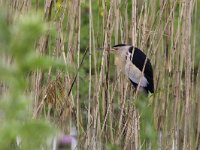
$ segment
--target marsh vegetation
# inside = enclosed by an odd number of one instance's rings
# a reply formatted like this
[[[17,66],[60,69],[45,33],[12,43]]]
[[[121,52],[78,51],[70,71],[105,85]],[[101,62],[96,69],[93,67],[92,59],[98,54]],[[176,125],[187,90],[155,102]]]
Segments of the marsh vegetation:
[[[78,142],[76,149],[170,149],[177,150],[181,149],[188,150],[200,149],[200,38],[200,19],[199,0],[79,0],[0,0],[0,132],[0,149],[53,149],[53,138],[60,134],[73,134]],[[113,54],[106,51],[98,52],[97,48],[107,48],[120,43],[128,43],[143,50],[150,59],[154,72],[155,93],[146,97],[135,91],[124,75],[120,74],[115,67]]]

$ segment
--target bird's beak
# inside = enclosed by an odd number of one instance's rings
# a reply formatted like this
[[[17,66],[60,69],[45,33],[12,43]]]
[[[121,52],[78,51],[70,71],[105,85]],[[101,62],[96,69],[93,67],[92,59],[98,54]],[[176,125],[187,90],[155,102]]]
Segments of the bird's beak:
[[[117,51],[119,49],[117,47],[113,47],[112,50],[113,51]]]
[[[111,48],[112,49],[108,48],[97,48],[98,51],[103,51],[105,49],[107,51],[111,51],[113,49]]]

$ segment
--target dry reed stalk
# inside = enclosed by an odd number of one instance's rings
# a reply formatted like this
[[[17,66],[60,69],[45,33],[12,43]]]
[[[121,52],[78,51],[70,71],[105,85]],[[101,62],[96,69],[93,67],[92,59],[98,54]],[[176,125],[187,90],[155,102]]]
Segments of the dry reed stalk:
[[[186,58],[185,59],[185,89],[186,93],[185,98],[186,102],[185,106],[185,110],[184,127],[184,136],[183,149],[190,149],[192,145],[191,146],[190,136],[188,136],[190,129],[191,129],[190,124],[191,112],[191,105],[190,101],[191,95],[191,49],[190,45],[191,31],[191,20],[192,4],[192,0],[190,1],[183,1],[183,7],[185,7],[183,22],[183,39],[182,43],[183,45],[183,49],[185,53]]]
[[[39,70],[37,69],[34,73],[33,71],[32,80],[32,93],[34,97],[33,110],[33,118],[36,118],[38,113],[36,113],[40,110],[44,103],[44,98],[40,102],[39,96],[40,98],[41,91],[42,87],[41,89],[41,84],[42,74],[41,70]],[[41,55],[44,53],[45,53],[48,41],[48,36],[43,36],[43,38],[42,36],[38,42],[37,47],[37,49]],[[51,2],[47,2],[44,4],[46,4],[44,8],[45,10],[44,14],[46,14],[43,16],[47,17],[45,16],[50,16],[50,12],[52,11],[48,9],[52,9],[52,7]],[[49,19],[51,18],[49,17],[48,17]]]
[[[68,18],[69,16],[68,21],[68,45],[67,60],[70,63],[74,62],[73,61],[73,55],[74,51],[73,42],[74,29],[75,19],[77,11],[76,11],[78,7],[78,0],[74,0],[72,1],[68,1]]]
[[[33,108],[33,112],[37,112],[35,111],[37,110],[39,105],[40,105],[41,99],[40,101],[39,97],[41,93],[41,81],[43,74],[40,69],[39,71],[38,68],[32,75],[32,94],[34,97]],[[50,36],[46,35],[40,38],[36,47],[37,50],[41,55],[47,52],[47,48],[49,37]],[[47,0],[46,2],[45,0],[44,13],[44,17],[48,22],[51,18],[52,2],[51,0]]]
[[[147,1],[144,1],[142,5],[141,11],[139,16],[138,23],[139,29],[142,31],[138,32],[142,35],[140,35],[141,37],[141,44],[139,44],[139,48],[140,46],[142,50],[145,48],[145,44],[147,44],[144,42],[148,40],[145,38],[149,37],[147,35],[147,25],[148,17],[147,19],[148,14],[147,5]],[[142,13],[144,13],[144,18],[142,14]]]
[[[91,149],[93,142],[92,144],[91,137],[92,135],[91,130],[92,132],[91,127],[92,122],[91,119],[91,87],[92,89],[91,84],[92,83],[91,79],[92,81],[91,77],[92,79],[91,74],[91,70],[92,66],[91,66],[92,61],[91,57],[92,58],[91,54],[92,52],[92,4],[91,0],[89,0],[89,88],[88,92],[89,90],[88,97],[88,112],[87,117],[88,115],[87,126],[87,130],[86,145],[87,149]]]
[[[182,137],[180,127],[181,123],[176,122],[181,120],[181,106],[180,99],[184,98],[182,96],[181,78],[182,74],[182,60],[183,59],[178,59],[174,66],[174,73],[175,71],[174,78],[175,84],[174,88],[175,90],[174,95],[175,93],[175,98],[174,111],[176,115],[175,114],[174,121],[174,127],[176,131],[175,134],[175,139],[177,149],[180,149],[182,144],[181,139],[182,141]],[[182,14],[182,9],[180,9],[178,20],[178,26],[176,32],[174,36],[173,47],[174,52],[175,50],[175,55],[180,56],[182,58],[181,55],[180,42],[179,40],[181,32],[180,28],[181,28],[182,17],[183,13]],[[174,60],[175,60],[175,56],[174,56]]]
[[[105,84],[105,78],[103,73],[105,68],[105,64],[107,55],[107,53],[104,49],[101,61],[101,65],[99,77],[99,81],[97,85],[98,85],[97,90],[98,88],[96,95],[97,100],[99,101],[100,91],[100,90],[104,91],[106,89],[104,89],[105,87],[104,86],[101,88],[103,81]],[[113,5],[110,5],[111,7],[108,12],[108,15],[105,10],[104,14],[105,13],[106,13],[105,17],[107,18],[106,22],[104,17],[103,20],[103,22],[105,27],[104,34],[103,33],[104,37],[104,47],[108,47],[109,36],[110,28],[110,23],[111,23],[110,21],[112,10]],[[104,121],[103,122],[107,121],[106,120],[105,116],[108,109],[105,108],[107,108],[105,99],[104,92],[102,94],[103,107],[104,105],[103,110],[104,117],[103,119]],[[104,2],[103,5],[103,9],[106,9],[106,6]],[[102,127],[101,130],[102,132],[104,129],[104,127]],[[101,132],[100,133],[96,133],[101,136]],[[113,4],[113,1],[109,2],[112,4]]]
[[[110,117],[112,117],[112,108],[111,104],[112,104],[111,96],[109,88],[110,86],[109,78],[110,74],[110,51],[108,51],[105,58],[105,64],[104,70],[105,74],[103,78],[103,85],[102,89],[103,93],[103,108],[104,112],[103,113],[103,123],[107,124],[105,125],[107,126],[102,126],[101,132],[102,131],[104,130],[104,134],[100,133],[101,136],[102,134],[105,138],[105,143],[108,143],[108,141],[110,138],[112,142],[113,141],[112,124],[112,120]],[[104,47],[110,47],[111,40],[111,36],[113,31],[113,24],[112,24],[114,8],[114,1],[112,0],[110,2],[110,7],[108,11],[108,14],[106,22],[106,30],[104,40]],[[107,116],[111,116],[109,117]]]
[[[135,46],[137,46],[137,1],[136,0],[132,0],[132,44]]]
[[[79,104],[80,99],[79,94],[80,86],[79,81],[80,83],[79,77],[80,79],[79,74],[79,73],[78,71],[77,78],[77,92],[76,107],[76,113],[77,117],[76,115],[77,122],[76,126],[77,126],[78,137],[80,137],[81,133],[80,126],[80,116],[81,112],[80,107],[80,102]],[[78,29],[78,36],[77,51],[78,49],[77,54],[77,68],[81,67],[80,66],[80,44],[81,40],[80,42],[81,28],[81,3],[79,0],[78,9],[78,19],[77,23]]]
[[[200,77],[200,67],[198,67],[197,75],[196,76],[196,82],[197,80],[196,84],[197,82],[196,87],[196,94],[197,92],[196,97],[198,106],[197,107],[197,111],[198,109],[197,114],[198,112],[197,117],[198,115],[197,120],[197,130],[196,141],[196,145],[195,143],[196,147],[194,148],[199,149],[200,147],[200,102],[199,104],[200,100],[199,98],[200,96],[200,87],[199,89],[200,83],[200,79],[199,81]]]
[[[100,131],[100,125],[99,127],[100,122],[99,117],[99,103],[97,98],[96,100],[96,96],[97,95],[93,94],[92,93],[93,97],[92,99],[94,100],[93,105],[93,110],[94,114],[93,119],[94,117],[93,122],[93,136],[92,138],[94,142],[94,146],[93,144],[94,149],[96,149],[100,146],[99,145],[97,141],[101,141],[100,137],[98,137],[98,131]],[[93,82],[93,87],[98,87],[98,78],[97,67],[97,63],[96,46],[96,42],[94,38],[95,36],[94,27],[93,18],[92,20],[92,36],[93,40],[92,40],[93,56],[93,64],[92,62],[94,69],[94,78],[95,78]],[[93,91],[95,94],[98,89],[96,88]]]
[[[122,37],[121,41],[119,42],[124,43],[128,43],[129,33],[129,31],[128,26],[129,28],[128,23],[129,23],[128,20],[128,0],[125,0],[124,4],[125,2],[125,8],[124,9],[125,13],[124,20],[124,29],[125,30],[121,31],[121,35],[122,33],[121,38]],[[123,35],[122,32],[123,34],[124,32],[124,36],[122,36]],[[122,23],[122,18],[121,21]]]
[[[139,114],[135,111],[137,110],[132,110],[135,109],[133,106],[130,107],[130,111],[129,115],[134,116],[130,118],[134,121],[132,123],[132,120],[128,126],[127,133],[129,129],[131,133],[132,131],[132,137],[130,137],[129,141],[131,141],[131,138],[132,140],[134,135],[134,149],[139,149],[139,134],[138,130],[139,130],[138,126]],[[138,36],[137,25],[137,13],[138,5],[136,0],[132,0],[132,44],[135,46],[139,45],[137,44],[138,40],[137,41]],[[126,149],[126,145],[125,143],[125,147]]]
[[[117,135],[118,135],[117,139],[117,143],[119,143],[119,142],[122,138],[120,135],[120,133],[123,133],[122,130],[123,132],[122,127],[124,125],[125,128],[127,126],[123,124],[123,118],[124,120],[125,114],[124,115],[125,111],[125,105],[127,93],[128,88],[128,84],[126,84],[124,93],[126,93],[122,96],[124,96],[122,99],[121,103],[120,104],[121,107],[119,120],[118,127]]]
[[[120,2],[121,1],[117,0],[114,2],[114,9],[115,19],[116,17],[115,22],[115,44],[118,44],[118,39],[119,31],[118,33],[119,29],[119,10]]]

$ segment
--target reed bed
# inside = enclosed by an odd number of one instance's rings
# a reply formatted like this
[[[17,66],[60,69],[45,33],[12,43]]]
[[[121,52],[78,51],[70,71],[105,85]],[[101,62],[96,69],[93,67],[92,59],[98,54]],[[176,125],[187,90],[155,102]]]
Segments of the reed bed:
[[[5,2],[0,1],[1,4],[5,3],[9,10],[8,12],[13,24],[18,15],[22,15],[31,10],[38,12],[42,9],[43,20],[48,23],[48,26],[54,30],[53,34],[49,32],[38,39],[35,45],[35,50],[41,54],[61,59],[69,68],[65,71],[49,68],[48,71],[37,70],[33,72],[28,76],[30,83],[30,92],[34,98],[32,113],[33,118],[40,118],[42,115],[47,120],[55,124],[58,129],[66,134],[70,133],[71,128],[75,127],[78,142],[77,149],[171,149],[176,150],[180,149],[189,150],[200,149],[200,93],[200,67],[198,57],[196,56],[199,51],[198,38],[199,40],[199,20],[198,7],[200,3],[198,0],[151,0],[147,1],[143,0],[100,0],[96,1],[92,0],[86,1],[82,0],[47,0],[41,1],[13,0]],[[154,74],[155,93],[147,98],[140,96],[132,87],[124,75],[117,70],[114,61],[114,57],[112,53],[105,51],[97,51],[98,48],[106,48],[119,43],[128,43],[142,49],[151,60],[153,66]],[[141,131],[148,125],[151,133],[147,134],[148,130]],[[141,107],[144,102],[145,107]]]

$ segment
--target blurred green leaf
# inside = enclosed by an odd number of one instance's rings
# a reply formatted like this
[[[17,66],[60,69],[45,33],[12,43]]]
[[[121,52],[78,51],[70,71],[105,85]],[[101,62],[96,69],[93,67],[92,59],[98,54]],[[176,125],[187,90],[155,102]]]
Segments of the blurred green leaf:
[[[1,51],[5,51],[7,46],[10,41],[10,33],[9,26],[7,24],[6,14],[5,10],[0,7],[0,9],[2,9],[1,13],[0,14],[0,53],[1,55]]]
[[[20,130],[20,136],[22,141],[21,146],[22,146],[21,148],[25,150],[30,149],[30,150],[33,149],[33,150],[38,149],[40,148],[41,144],[46,143],[44,142],[48,140],[44,137],[48,137],[52,135],[52,129],[49,125],[49,123],[45,122],[42,120],[30,120],[26,122],[22,124],[21,123]],[[35,142],[30,142],[33,141]]]
[[[21,70],[25,72],[37,69],[48,69],[50,67],[57,67],[61,69],[66,70],[67,68],[67,67],[63,61],[57,59],[57,60],[51,57],[43,55],[44,56],[40,55],[36,54],[38,53],[30,53],[23,59],[23,63],[21,64],[20,65]]]
[[[12,29],[11,36],[12,36],[11,45],[10,50],[11,48],[11,52],[16,58],[16,59],[20,61],[23,58],[29,53],[29,51],[33,50],[32,47],[33,47],[35,43],[39,38],[47,29],[47,28],[43,22],[42,19],[41,15],[37,14],[27,14],[29,15],[21,16],[13,27]]]
[[[138,110],[140,117],[140,135],[141,143],[148,142],[150,142],[153,150],[154,148],[155,150],[157,138],[156,137],[156,131],[153,122],[153,109],[151,105],[149,105],[148,97],[147,97],[143,94],[142,94],[138,96],[138,100],[137,98],[135,104],[137,110]],[[145,147],[141,148],[144,149],[145,149]]]
[[[30,113],[30,111],[28,111],[28,107],[30,100],[28,97],[19,95],[16,97],[11,96],[13,95],[6,95],[5,97],[1,98],[0,104],[0,108],[4,113],[3,112],[4,116],[4,119],[7,121],[15,119],[17,120],[21,120],[21,121],[25,119],[26,118],[31,116]]]
[[[106,148],[108,150],[119,150],[119,146],[114,144],[108,144]]]
[[[4,41],[0,41],[0,46],[5,45],[10,45],[8,46],[4,46],[4,50],[0,52],[7,56],[5,57],[11,58],[12,61],[7,64],[1,60],[0,67],[0,79],[5,87],[6,88],[5,93],[2,94],[0,98],[0,149],[19,149],[19,146],[16,145],[16,140],[18,136],[21,140],[20,149],[39,149],[41,145],[46,143],[48,136],[52,134],[52,128],[49,123],[42,120],[32,120],[31,115],[32,110],[31,107],[32,97],[29,97],[26,91],[27,83],[27,73],[36,69],[46,69],[50,67],[57,67],[65,71],[66,67],[62,61],[58,60],[54,60],[53,58],[46,56],[41,56],[37,54],[34,48],[36,42],[45,31],[47,30],[46,25],[42,20],[41,15],[32,13],[20,16],[18,20],[12,25],[7,25],[4,17],[2,22],[0,19],[0,39],[3,39]],[[2,18],[1,13],[0,14],[0,18]]]
[[[0,148],[3,150],[10,150],[12,146],[13,144],[14,146],[16,142],[16,138],[19,132],[19,127],[20,125],[18,121],[13,120],[12,122],[7,122],[1,123],[0,128]]]

